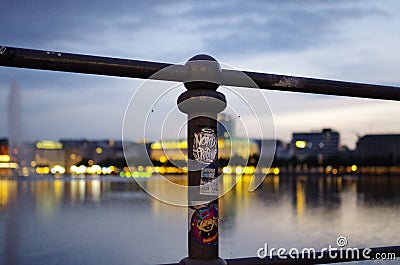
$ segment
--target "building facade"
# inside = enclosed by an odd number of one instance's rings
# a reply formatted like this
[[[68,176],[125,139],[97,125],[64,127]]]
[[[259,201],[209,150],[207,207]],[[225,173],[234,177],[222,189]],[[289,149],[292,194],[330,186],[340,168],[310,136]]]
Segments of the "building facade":
[[[293,154],[297,159],[302,160],[312,157],[316,157],[319,159],[323,159],[329,157],[334,156],[338,154],[339,148],[340,134],[336,131],[331,130],[333,129],[324,129],[319,132],[312,132],[294,133],[292,134],[291,149],[293,150]]]
[[[383,159],[392,164],[394,163],[397,164],[400,162],[400,134],[377,134],[373,135],[366,135],[360,138],[357,143],[356,155],[359,159],[366,160],[370,160]]]

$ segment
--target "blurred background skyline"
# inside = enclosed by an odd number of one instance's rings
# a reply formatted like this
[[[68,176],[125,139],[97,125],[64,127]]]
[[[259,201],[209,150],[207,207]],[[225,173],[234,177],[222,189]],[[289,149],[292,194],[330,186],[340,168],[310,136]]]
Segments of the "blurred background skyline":
[[[400,67],[400,55],[397,50],[400,45],[400,17],[397,13],[400,5],[397,1],[385,1],[385,5],[376,1],[309,1],[303,2],[285,1],[251,2],[241,7],[239,0],[229,7],[216,1],[201,5],[193,1],[179,2],[155,2],[123,1],[89,3],[77,1],[6,1],[0,11],[0,26],[1,45],[28,48],[175,63],[181,63],[198,53],[210,54],[222,63],[243,70],[319,78],[400,86],[400,78],[397,72]],[[130,98],[143,80],[9,68],[1,67],[0,75],[0,137],[8,137],[7,108],[10,90],[14,81],[19,87],[21,125],[20,133],[25,140],[72,138],[121,138],[123,117]],[[292,132],[318,130],[322,128],[333,128],[341,133],[341,144],[353,148],[359,135],[375,133],[400,133],[400,125],[397,121],[400,113],[397,102],[282,92],[268,91],[263,93],[268,100],[274,117],[277,137],[286,141],[290,140]]]

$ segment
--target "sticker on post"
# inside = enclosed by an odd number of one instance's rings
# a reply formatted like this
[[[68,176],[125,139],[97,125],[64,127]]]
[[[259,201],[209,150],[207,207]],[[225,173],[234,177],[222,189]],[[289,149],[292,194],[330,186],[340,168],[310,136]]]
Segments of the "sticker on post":
[[[212,245],[218,243],[218,209],[216,204],[213,203],[208,205],[197,208],[192,214],[190,220],[190,232],[195,240],[199,243],[203,245]]]
[[[213,168],[208,167],[203,169],[202,169],[201,173],[200,190],[200,194],[203,195],[210,195],[217,196],[218,194],[218,185],[217,181],[215,177],[215,169]]]
[[[200,132],[194,133],[193,150],[193,155],[196,160],[202,163],[210,163],[214,162],[217,156],[217,145],[218,143],[216,135],[214,130],[210,128],[202,128]]]

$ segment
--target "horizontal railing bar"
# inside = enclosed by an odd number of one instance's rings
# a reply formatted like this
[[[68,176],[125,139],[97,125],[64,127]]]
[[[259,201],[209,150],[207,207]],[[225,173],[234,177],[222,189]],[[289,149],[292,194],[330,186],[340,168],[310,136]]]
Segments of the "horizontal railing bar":
[[[189,74],[188,69],[185,65],[180,65],[164,63],[104,57],[58,52],[8,47],[0,47],[0,66],[59,71],[122,77],[148,79],[150,78],[159,80],[183,82],[188,81]],[[231,70],[222,69],[222,76],[221,85],[253,88],[258,87],[263,89],[296,92],[343,96],[391,100],[400,101],[400,87],[348,82],[319,79],[262,73]],[[244,77],[243,72],[255,82],[253,83]],[[161,70],[162,74],[153,75]]]
[[[369,84],[320,79],[270,74],[244,71],[235,79],[235,73],[232,73],[232,70],[223,70],[223,84],[225,85],[238,86],[240,75],[245,74],[252,79],[257,86],[262,89],[295,92],[329,95],[368,98],[400,101],[400,87]],[[253,85],[252,88],[257,87]]]
[[[134,78],[147,79],[164,68],[169,67],[169,76],[164,75],[162,80],[169,81],[182,81],[187,74],[187,68],[183,65],[175,65],[164,63],[135,60],[95,56],[49,51],[18,48],[12,47],[2,47],[0,50],[0,66],[46,70],[69,72],[76,73],[101,75]]]
[[[316,252],[315,256],[320,258],[316,259],[312,259],[304,258],[294,259],[289,256],[284,256],[287,258],[283,259],[275,255],[271,258],[267,257],[268,258],[262,259],[255,257],[241,258],[225,259],[228,265],[283,265],[281,264],[290,265],[303,265],[324,264],[359,261],[371,260],[371,261],[376,259],[369,259],[363,256],[363,251],[368,249],[363,248],[359,248],[359,258],[346,258],[345,249],[343,249],[343,254],[341,258],[340,251],[334,251],[330,252],[330,254],[326,251],[322,253],[320,252]],[[369,248],[371,251],[367,253],[369,257],[374,258],[378,253],[383,254],[388,254],[393,253],[396,257],[400,257],[400,246],[391,246],[387,247],[381,247]],[[167,265],[177,265],[181,263],[179,263],[164,264]],[[331,257],[336,255],[337,257]],[[208,263],[204,262],[205,265]]]

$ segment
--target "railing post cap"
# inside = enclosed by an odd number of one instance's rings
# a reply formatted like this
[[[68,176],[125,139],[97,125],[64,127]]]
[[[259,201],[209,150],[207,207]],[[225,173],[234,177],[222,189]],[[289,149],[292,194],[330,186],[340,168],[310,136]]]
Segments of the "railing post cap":
[[[189,71],[189,75],[188,80],[184,81],[185,86],[188,90],[193,89],[209,89],[216,90],[221,83],[222,79],[222,71],[220,65],[216,59],[208,55],[204,54],[196,55],[189,59],[185,65],[187,66]]]

